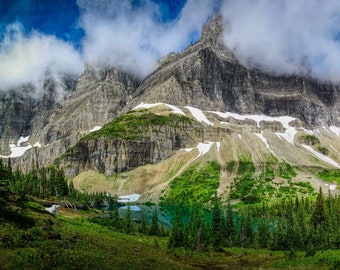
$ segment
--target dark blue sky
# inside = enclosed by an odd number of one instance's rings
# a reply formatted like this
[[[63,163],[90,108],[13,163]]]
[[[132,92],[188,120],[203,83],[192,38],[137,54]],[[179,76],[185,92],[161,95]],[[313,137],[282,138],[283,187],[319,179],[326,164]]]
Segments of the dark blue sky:
[[[76,0],[1,0],[0,5],[0,39],[2,39],[7,25],[18,21],[23,26],[25,33],[30,33],[33,29],[45,34],[53,35],[63,40],[72,42],[77,47],[79,47],[84,36],[84,31],[78,24],[80,13]],[[170,21],[177,17],[185,4],[186,0],[151,0],[158,5],[161,11],[161,16],[154,19],[161,23],[165,23]],[[143,5],[143,0],[132,0],[133,6],[137,8],[141,5]]]

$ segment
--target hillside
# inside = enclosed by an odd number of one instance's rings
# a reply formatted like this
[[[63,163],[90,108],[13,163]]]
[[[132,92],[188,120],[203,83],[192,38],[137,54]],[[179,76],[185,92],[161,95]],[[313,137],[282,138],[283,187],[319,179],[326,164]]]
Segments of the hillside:
[[[340,86],[305,77],[272,74],[240,64],[230,49],[226,48],[223,41],[223,28],[221,16],[217,15],[204,26],[199,40],[181,52],[170,54],[159,61],[159,66],[156,70],[141,81],[132,75],[111,67],[85,65],[83,74],[76,81],[66,77],[64,82],[47,81],[44,85],[44,95],[34,97],[30,94],[36,91],[30,86],[23,86],[26,91],[13,90],[4,95],[1,113],[1,158],[10,158],[14,167],[26,172],[34,166],[45,167],[55,163],[60,164],[69,179],[75,178],[75,186],[84,191],[104,191],[97,182],[89,179],[97,175],[109,193],[122,195],[130,193],[143,194],[142,200],[158,201],[162,193],[168,192],[170,182],[195,166],[202,167],[206,162],[216,161],[220,168],[218,193],[225,197],[232,192],[238,194],[235,199],[244,198],[250,195],[237,191],[237,179],[242,180],[242,163],[249,163],[251,193],[261,194],[268,199],[276,194],[272,189],[301,192],[299,187],[310,186],[317,190],[320,185],[325,192],[337,193],[338,173],[340,161],[339,104]],[[284,170],[292,171],[290,176],[282,177]],[[61,98],[57,98],[60,92],[64,93]],[[266,185],[263,179],[270,179]]]
[[[125,116],[118,118],[103,128],[88,135],[58,160],[67,175],[74,178],[74,185],[80,190],[89,192],[91,189],[105,191],[99,186],[107,186],[106,192],[121,195],[135,193],[143,194],[142,200],[158,201],[158,197],[165,194],[170,182],[194,166],[202,166],[209,161],[217,161],[220,167],[218,188],[219,194],[227,197],[232,189],[237,193],[234,186],[238,179],[242,181],[241,165],[246,162],[252,164],[250,184],[255,189],[249,194],[241,194],[242,198],[261,189],[262,197],[269,199],[276,194],[270,188],[281,190],[288,188],[287,193],[305,194],[321,186],[325,192],[338,193],[336,188],[339,180],[334,179],[331,183],[324,183],[320,172],[339,170],[340,162],[338,152],[340,148],[338,130],[334,127],[311,130],[306,128],[302,122],[292,117],[273,117],[261,115],[243,115],[200,110],[189,106],[181,107],[165,104],[141,104]],[[312,189],[304,189],[310,183]],[[267,183],[260,184],[266,179]],[[151,119],[146,121],[140,118]]]

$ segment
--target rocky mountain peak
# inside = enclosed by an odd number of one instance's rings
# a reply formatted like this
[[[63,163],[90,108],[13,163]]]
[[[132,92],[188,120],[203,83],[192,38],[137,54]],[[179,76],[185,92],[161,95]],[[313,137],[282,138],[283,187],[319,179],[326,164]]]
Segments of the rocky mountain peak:
[[[215,38],[222,35],[223,33],[223,20],[222,15],[218,13],[218,14],[211,18],[203,27],[201,33],[201,39],[214,38]]]

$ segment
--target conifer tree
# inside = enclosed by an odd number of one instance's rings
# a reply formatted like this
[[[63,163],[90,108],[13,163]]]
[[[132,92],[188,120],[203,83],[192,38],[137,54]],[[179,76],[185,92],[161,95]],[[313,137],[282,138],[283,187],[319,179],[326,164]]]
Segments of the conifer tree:
[[[221,248],[223,241],[223,221],[222,217],[221,210],[217,196],[217,191],[213,199],[212,219],[212,242],[213,248],[217,250]]]
[[[315,205],[315,208],[311,218],[312,225],[317,229],[326,226],[328,223],[328,218],[326,209],[325,200],[322,191],[321,187],[320,185],[319,191]]]
[[[125,227],[124,229],[125,233],[129,234],[133,232],[132,216],[131,207],[130,209],[130,205],[128,202],[127,206],[127,210],[125,216],[124,223]]]
[[[169,248],[184,247],[185,245],[185,230],[184,225],[182,220],[183,210],[179,207],[178,206],[175,210],[174,216],[172,224],[172,228],[171,233],[169,239],[168,246]]]
[[[233,215],[232,208],[229,200],[226,212],[225,223],[225,234],[229,245],[232,246],[234,238],[235,230],[234,220]]]
[[[160,230],[158,222],[158,212],[156,207],[153,212],[151,225],[149,233],[149,235],[158,236],[160,235]]]
[[[269,246],[270,238],[269,224],[267,220],[262,220],[259,222],[258,229],[258,244],[260,248],[266,248]]]

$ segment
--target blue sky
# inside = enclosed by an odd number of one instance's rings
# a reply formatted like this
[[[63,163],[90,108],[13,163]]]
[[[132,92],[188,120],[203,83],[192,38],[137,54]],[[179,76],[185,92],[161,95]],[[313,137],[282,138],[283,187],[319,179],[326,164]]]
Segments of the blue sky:
[[[84,63],[102,67],[117,67],[142,79],[158,67],[158,59],[172,52],[180,51],[197,39],[204,23],[218,11],[222,12],[224,23],[224,41],[242,63],[280,74],[301,74],[336,82],[340,82],[340,1],[329,0],[172,0],[47,0],[1,0],[0,5],[0,90],[11,88],[23,83],[31,82],[38,88],[42,87],[43,81],[47,73],[58,79],[64,73],[70,73],[79,76],[83,71]]]
[[[2,18],[0,24],[0,39],[2,39],[7,25],[14,22],[19,22],[24,28],[25,32],[29,32],[33,29],[46,34],[53,35],[63,40],[72,42],[77,47],[81,47],[81,41],[84,37],[85,33],[83,29],[78,25],[80,14],[81,12],[76,0],[58,0],[54,1],[48,0],[2,0],[0,4],[0,18]],[[153,0],[159,7],[161,11],[159,15],[161,15],[154,18],[161,23],[166,23],[175,19],[179,14],[186,2],[185,0],[175,0],[171,1],[165,0]],[[137,9],[143,5],[141,1],[136,0],[131,3]]]
[[[78,0],[1,0],[0,5],[0,89],[7,89],[23,83],[32,82],[40,89],[47,70],[57,78],[64,73],[71,73],[79,76],[83,70],[84,62],[95,66],[116,67],[130,73],[138,77],[143,78],[157,67],[157,60],[169,53],[180,51],[198,38],[202,26],[210,17],[214,15],[221,5],[221,0],[176,0],[172,1],[160,0]]]

